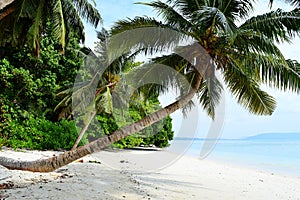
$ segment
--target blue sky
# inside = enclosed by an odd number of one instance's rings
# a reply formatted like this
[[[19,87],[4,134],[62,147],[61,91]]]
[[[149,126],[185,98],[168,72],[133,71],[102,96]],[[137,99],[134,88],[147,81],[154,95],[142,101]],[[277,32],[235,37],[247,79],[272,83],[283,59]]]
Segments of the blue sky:
[[[276,90],[268,88],[265,90],[275,97],[277,101],[277,108],[272,116],[257,116],[249,114],[245,109],[235,103],[232,96],[226,92],[225,95],[225,108],[226,110],[222,133],[222,138],[240,138],[267,132],[300,132],[300,96],[296,94]],[[108,29],[116,21],[128,17],[132,18],[136,16],[141,16],[145,15],[150,16],[156,16],[152,9],[146,6],[140,5],[134,5],[135,0],[111,0],[107,1],[103,0],[97,0],[97,7],[101,14],[104,21],[103,26]],[[287,58],[291,58],[300,61],[300,39],[296,38],[293,42],[293,44],[282,44],[279,46],[283,53]],[[201,137],[205,136],[211,121],[199,107],[200,116],[198,130],[198,136]],[[86,45],[92,48],[96,38],[95,29],[91,27],[86,27]],[[269,11],[267,0],[260,0],[255,7],[256,9],[254,14],[260,14]],[[182,116],[179,111],[173,115],[173,126],[176,133],[180,129]],[[283,1],[277,1],[275,0],[273,9],[277,8],[290,9]],[[162,100],[166,103],[172,94],[162,97]],[[144,0],[144,2],[150,2],[145,0]],[[100,30],[101,26],[97,28]]]

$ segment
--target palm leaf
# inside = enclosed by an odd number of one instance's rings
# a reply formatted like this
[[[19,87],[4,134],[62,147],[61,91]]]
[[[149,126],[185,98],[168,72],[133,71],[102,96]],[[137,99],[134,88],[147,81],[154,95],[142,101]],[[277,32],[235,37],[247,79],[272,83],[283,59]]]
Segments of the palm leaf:
[[[52,17],[53,25],[53,33],[54,35],[60,43],[63,50],[65,48],[66,30],[65,21],[63,13],[63,7],[61,1],[62,0],[55,0],[55,2],[53,6],[53,15],[52,13],[53,19]]]
[[[163,24],[159,22],[154,19],[150,18],[136,17],[138,18],[124,20],[117,22],[115,26],[113,27],[111,32],[113,36],[110,39],[108,46],[108,57],[113,60],[124,54],[126,54],[134,50],[134,52],[143,50],[144,53],[150,55],[155,53],[161,51],[171,50],[177,46],[180,41],[187,38],[187,36],[180,32],[176,30],[171,26]]]
[[[101,112],[102,110],[107,113],[110,114],[113,112],[113,104],[111,92],[109,88],[110,87],[106,87],[106,91],[104,92],[96,98],[96,101],[98,101],[97,106],[97,110]]]
[[[279,49],[274,43],[274,41],[263,34],[259,32],[255,32],[251,30],[249,30],[237,29],[233,35],[235,36],[230,36],[233,41],[233,50],[235,52],[234,48],[237,48],[240,53],[245,55],[247,57],[248,53],[257,52],[255,53],[264,54],[270,54],[275,55],[280,58],[284,59],[284,57]]]
[[[250,12],[254,11],[253,10],[253,2],[254,4],[255,0],[242,0],[244,1],[236,0],[218,0],[220,1],[215,1],[215,3],[213,4],[211,3],[208,5],[212,6],[217,7],[227,18],[233,20],[231,21],[238,19],[244,19],[249,16]],[[208,1],[211,2],[213,1]]]
[[[43,4],[45,4],[44,0],[40,0],[38,6],[36,13],[36,14],[33,19],[33,23],[28,32],[30,36],[31,40],[31,42],[30,42],[33,48],[33,49],[38,50],[39,48],[39,39],[40,33],[42,29],[42,21],[44,17],[43,14],[43,9],[45,5]]]
[[[218,8],[214,7],[202,6],[200,9],[193,13],[193,18],[192,23],[197,26],[198,26],[200,30],[205,31],[209,28],[214,26],[221,30],[222,30],[225,32],[230,32],[231,28],[230,29],[230,24],[226,17]]]
[[[276,106],[276,103],[273,97],[269,95],[265,92],[260,89],[258,84],[245,73],[238,67],[237,67],[233,61],[230,65],[228,65],[224,73],[224,78],[225,82],[232,93],[236,98],[238,103],[254,114],[265,115],[270,115],[273,113]]]
[[[193,25],[179,13],[173,8],[175,7],[170,6],[167,4],[160,1],[155,1],[157,2],[147,3],[142,3],[140,2],[136,4],[141,4],[150,6],[154,8],[158,13],[159,16],[160,14],[165,21],[165,23],[171,26],[175,27],[180,30],[184,30],[187,32],[189,32],[193,27]]]
[[[71,0],[72,2],[75,6],[76,7],[79,14],[83,19],[85,19],[96,28],[98,26],[99,22],[102,23],[102,20],[100,15],[96,8],[92,5],[86,0]]]
[[[276,61],[277,63],[279,61],[274,58],[269,59],[267,58],[262,58],[256,57],[256,59],[261,61],[261,77],[264,83],[265,83],[269,85],[285,91],[288,90],[299,93],[300,91],[300,64],[296,61],[290,60],[286,60],[286,63],[280,63],[276,65]]]
[[[290,42],[291,39],[300,33],[300,12],[299,8],[297,8],[289,12],[285,12],[280,9],[275,10],[277,11],[272,11],[268,13],[250,18],[250,19],[245,21],[239,28],[247,30],[246,29],[255,31],[259,32],[263,34],[267,37],[278,42],[283,42],[285,41]]]
[[[222,85],[221,84],[216,77],[212,77],[212,76],[204,80],[203,80],[198,91],[197,92],[197,96],[199,100],[199,101],[203,108],[207,113],[208,115],[214,119],[215,117],[215,109],[218,104],[219,104],[221,97],[221,93],[223,89]]]
[[[69,106],[72,99],[72,95],[67,95],[63,98],[64,99],[60,101],[59,104],[58,103],[54,109],[54,111],[56,111],[61,108],[64,107],[68,106],[68,104]]]
[[[82,42],[86,41],[85,40],[84,26],[82,21],[76,9],[76,8],[71,1],[72,0],[63,0],[62,3],[64,14],[64,18],[66,22],[66,27],[68,30],[68,32],[73,31],[77,34],[81,41]]]
[[[30,47],[38,52],[39,42],[38,40],[45,28],[48,18],[53,22],[53,29],[52,33],[61,44],[61,49],[64,50],[66,43],[68,34],[73,31],[79,36],[82,42],[84,42],[84,28],[81,17],[96,27],[101,21],[101,17],[98,11],[86,0],[53,0],[49,1],[41,0],[16,0],[9,5],[10,14],[6,14],[7,8],[0,10],[0,30],[1,28],[0,37],[0,45],[3,46],[8,45],[22,47],[24,46],[24,42],[29,41]]]
[[[201,6],[207,6],[207,2],[209,1],[203,0],[167,0],[168,5],[169,4],[173,4],[182,14],[182,15],[186,16],[190,16],[190,14],[200,9]]]

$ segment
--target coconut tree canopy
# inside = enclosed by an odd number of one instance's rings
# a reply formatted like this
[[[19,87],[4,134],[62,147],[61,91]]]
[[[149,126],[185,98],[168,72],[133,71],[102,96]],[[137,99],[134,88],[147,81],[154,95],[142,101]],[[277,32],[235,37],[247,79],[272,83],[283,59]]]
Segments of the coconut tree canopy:
[[[39,51],[39,40],[45,28],[51,24],[52,33],[61,44],[61,49],[64,50],[68,33],[72,30],[80,39],[83,43],[85,38],[84,28],[82,18],[95,27],[102,21],[99,13],[95,7],[87,0],[38,0],[34,1],[30,0],[6,0],[1,4],[0,13],[0,30],[4,30],[0,32],[0,47],[3,46],[22,47],[25,43],[31,47],[38,55]]]

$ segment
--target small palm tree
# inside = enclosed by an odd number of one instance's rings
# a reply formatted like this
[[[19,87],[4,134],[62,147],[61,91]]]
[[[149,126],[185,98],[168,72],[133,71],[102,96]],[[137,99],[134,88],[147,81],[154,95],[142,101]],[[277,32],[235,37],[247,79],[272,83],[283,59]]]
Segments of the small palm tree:
[[[108,145],[142,129],[156,122],[188,104],[196,94],[202,105],[213,118],[214,114],[214,108],[218,102],[220,87],[214,89],[211,85],[218,85],[211,82],[215,69],[220,71],[227,86],[238,102],[252,113],[263,115],[269,115],[273,113],[276,104],[274,98],[259,88],[262,83],[284,90],[300,91],[300,67],[297,61],[286,60],[274,42],[291,42],[292,38],[299,34],[300,28],[299,18],[300,12],[297,8],[289,12],[285,12],[279,9],[265,14],[249,18],[248,17],[253,8],[252,0],[216,0],[212,1],[202,0],[167,0],[165,4],[159,1],[144,4],[152,7],[162,16],[163,22],[158,21],[154,18],[140,17],[119,21],[112,31],[113,34],[121,34],[133,30],[149,27],[169,29],[177,33],[177,39],[184,39],[188,37],[193,39],[193,43],[180,49],[178,54],[171,54],[157,58],[152,61],[168,65],[187,78],[190,83],[191,87],[180,99],[160,110],[147,116],[143,119],[124,127],[108,136],[99,139],[91,143],[53,158],[40,161],[28,162],[18,162],[0,157],[0,164],[9,168],[36,171],[51,171],[88,154],[99,151]],[[140,35],[135,35],[135,47],[139,47],[147,53],[160,51],[162,48],[176,46],[178,41],[171,36],[165,37],[160,37],[156,34],[150,34],[142,31]],[[209,60],[204,60],[195,49],[202,47],[203,51],[210,56]],[[151,45],[143,40],[148,37]],[[124,43],[128,43],[128,40],[124,39]],[[236,25],[238,19],[240,25]],[[166,85],[171,82],[166,81]]]
[[[43,30],[48,26],[47,22],[51,21],[53,34],[61,44],[61,49],[64,49],[67,37],[69,31],[73,31],[84,43],[84,27],[81,18],[85,19],[91,24],[96,27],[101,20],[100,14],[88,0],[49,0],[51,1],[41,0],[32,1],[26,0],[16,0],[12,1],[9,1],[7,5],[0,10],[0,46],[4,46],[8,45],[13,46],[23,46],[26,40],[31,47],[38,55],[39,51],[39,40],[42,33],[43,35]]]
[[[112,115],[113,107],[113,96],[112,98],[113,88],[120,82],[120,74],[125,71],[128,71],[128,68],[133,61],[136,54],[124,54],[117,59],[108,66],[103,72],[96,87],[96,91],[94,95],[94,99],[90,100],[90,88],[93,83],[91,83],[90,77],[85,74],[90,74],[89,70],[96,71],[98,68],[97,63],[91,65],[88,69],[84,68],[79,71],[79,75],[81,73],[85,75],[78,77],[79,81],[76,81],[74,88],[69,88],[57,94],[58,97],[63,97],[61,102],[55,107],[55,110],[60,110],[59,120],[64,117],[69,118],[80,115],[76,121],[82,121],[83,125],[78,137],[72,148],[73,151],[77,146],[84,135],[96,114],[104,112]],[[92,63],[96,62],[93,59],[97,60],[101,59],[99,55],[105,53],[106,46],[109,36],[108,31],[103,28],[102,30],[98,32],[97,37],[99,41],[96,44],[96,52],[98,55],[94,54],[90,49],[86,48],[82,50],[87,57],[93,57],[91,64]]]

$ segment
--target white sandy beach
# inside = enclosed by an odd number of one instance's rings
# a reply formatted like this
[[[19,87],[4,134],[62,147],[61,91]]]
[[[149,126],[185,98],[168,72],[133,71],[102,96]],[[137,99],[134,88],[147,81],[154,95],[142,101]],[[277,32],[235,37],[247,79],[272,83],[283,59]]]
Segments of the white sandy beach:
[[[139,199],[164,199],[171,200],[175,199],[200,200],[204,199],[215,200],[232,200],[236,199],[263,200],[267,199],[278,200],[286,199],[295,200],[300,199],[300,177],[294,177],[275,174],[218,163],[206,160],[200,160],[193,158],[184,156],[171,165],[159,171],[147,172],[142,170],[143,165],[138,165],[134,159],[131,159],[133,154],[143,154],[143,151],[128,151],[112,152],[104,151],[83,158],[83,162],[75,162],[52,173],[37,173],[18,171],[10,171],[0,166],[0,185],[13,185],[13,189],[4,189],[0,190],[0,199],[14,200],[23,199],[57,199],[55,200],[81,199],[85,200],[92,199],[128,199],[132,200]],[[15,152],[8,150],[0,152],[0,156],[12,157],[22,159],[36,159],[51,156],[57,152]],[[161,150],[158,154],[158,160],[170,154]],[[101,160],[106,160],[111,157],[113,162],[105,163]],[[115,168],[110,168],[113,164]]]

